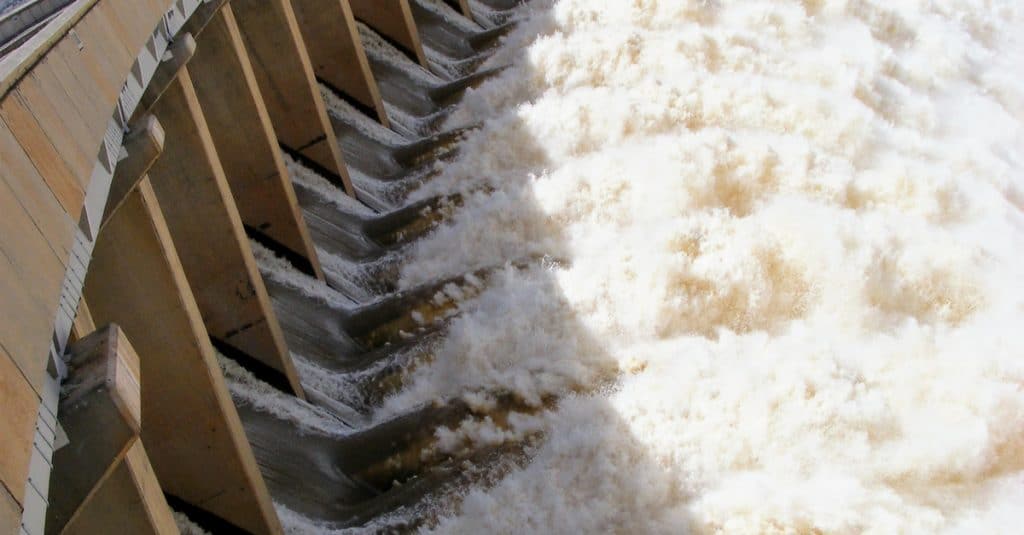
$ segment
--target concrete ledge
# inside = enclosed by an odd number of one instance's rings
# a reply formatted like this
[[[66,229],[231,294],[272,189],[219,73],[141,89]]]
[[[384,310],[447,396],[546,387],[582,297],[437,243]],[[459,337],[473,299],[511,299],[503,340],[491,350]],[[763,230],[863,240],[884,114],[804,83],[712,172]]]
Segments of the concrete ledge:
[[[77,0],[51,21],[40,31],[15,51],[0,60],[0,98],[6,95],[9,90],[48,52],[57,44],[99,0]]]

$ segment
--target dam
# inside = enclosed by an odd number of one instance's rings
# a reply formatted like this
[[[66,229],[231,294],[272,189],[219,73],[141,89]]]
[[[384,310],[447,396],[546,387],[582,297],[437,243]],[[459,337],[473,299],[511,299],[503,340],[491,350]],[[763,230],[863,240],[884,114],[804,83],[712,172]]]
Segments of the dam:
[[[893,3],[882,0],[611,0],[0,0],[0,267],[0,533],[321,534],[378,533],[1014,533],[1024,515],[1024,346],[1015,329],[1024,312],[1024,8],[1013,0]]]

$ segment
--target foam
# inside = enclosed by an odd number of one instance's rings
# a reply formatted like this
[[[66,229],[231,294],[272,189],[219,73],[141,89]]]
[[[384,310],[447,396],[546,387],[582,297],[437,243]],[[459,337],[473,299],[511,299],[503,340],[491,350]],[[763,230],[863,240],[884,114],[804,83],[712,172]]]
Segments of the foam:
[[[316,172],[310,169],[287,154],[282,153],[288,171],[293,181],[318,193],[321,197],[334,205],[344,213],[371,216],[375,214],[373,210],[356,199],[350,196],[337,186],[333,184]]]
[[[357,22],[357,26],[361,40],[368,55],[377,60],[402,70],[413,78],[427,85],[435,85],[441,83],[441,79],[413,61],[401,51],[384,39],[372,29],[361,22]]]
[[[369,370],[356,373],[339,373],[321,367],[306,358],[293,354],[293,358],[296,368],[302,379],[303,386],[307,388],[313,388],[320,392],[333,401],[351,409],[360,408],[365,404],[357,395],[359,380],[381,370],[387,366],[387,362],[380,363]]]
[[[209,533],[193,522],[183,513],[172,510],[172,516],[179,531],[183,535],[210,535]]]
[[[504,11],[495,9],[477,0],[469,0],[470,4],[470,8],[476,21],[480,22],[483,27],[493,27],[506,22],[515,15],[515,12]]]
[[[361,304],[369,303],[377,299],[377,295],[367,288],[373,275],[367,270],[374,265],[369,266],[365,263],[359,262],[337,255],[318,247],[317,252],[322,268],[332,281],[337,281],[342,285],[346,296]],[[373,264],[380,264],[391,261],[390,257]]]
[[[352,528],[339,528],[329,523],[315,521],[290,509],[285,505],[275,502],[275,507],[286,535],[357,535],[376,532],[384,532],[395,529],[394,526],[402,526],[416,519],[417,507],[407,507],[374,519],[366,525]]]
[[[397,208],[399,204],[395,197],[400,198],[403,190],[403,183],[398,180],[387,180],[373,177],[362,172],[354,167],[349,167],[350,178],[354,186],[359,193],[361,198],[371,201],[373,205],[388,209]],[[373,215],[372,210],[367,207],[363,215]]]
[[[876,532],[999,532],[1024,516],[1024,478],[1019,461],[1024,450],[1024,342],[1017,334],[1024,305],[1024,168],[1022,8],[1010,1],[907,2],[894,7],[880,0],[710,2],[535,0],[495,61],[513,63],[509,70],[471,91],[449,124],[485,123],[462,144],[459,157],[417,195],[464,191],[464,202],[452,220],[415,246],[402,274],[405,288],[529,255],[550,254],[571,263],[499,271],[479,297],[463,302],[431,364],[415,370],[407,389],[388,400],[385,413],[467,393],[477,399],[502,391],[538,408],[560,399],[550,411],[519,425],[542,429],[546,437],[530,464],[493,486],[471,490],[458,513],[441,521],[438,532]],[[518,429],[479,428],[482,443]],[[472,429],[458,429],[456,441],[472,440]]]
[[[320,88],[325,104],[330,112],[343,120],[346,124],[354,127],[362,134],[369,138],[387,145],[394,146],[400,145],[405,141],[402,137],[378,122],[373,118],[358,110],[339,96],[331,89],[321,84]]]
[[[228,389],[236,403],[249,405],[256,409],[273,415],[283,420],[294,422],[297,429],[305,433],[340,437],[351,433],[352,429],[329,411],[301,400],[294,396],[286,394],[261,381],[245,369],[230,359],[218,354],[218,358]]]
[[[428,60],[433,67],[434,71],[439,73],[449,80],[454,80],[459,78],[468,74],[465,67],[456,60],[447,55],[443,52],[424,43],[423,50]]]
[[[0,0],[0,14],[6,13],[8,11],[13,11],[14,8],[24,3],[27,0]]]
[[[458,12],[442,0],[413,0],[426,9],[440,16],[448,23],[467,33],[481,32],[481,28],[474,22]]]
[[[409,139],[419,139],[435,133],[439,130],[434,124],[442,117],[448,113],[448,109],[444,108],[434,113],[423,116],[416,116],[405,111],[401,108],[385,102],[385,106],[393,129],[397,132]]]
[[[337,310],[341,311],[350,310],[355,307],[354,301],[336,291],[325,283],[298,270],[286,259],[277,255],[272,251],[254,240],[249,241],[258,267],[262,275],[282,284],[298,290],[304,295],[328,305]]]

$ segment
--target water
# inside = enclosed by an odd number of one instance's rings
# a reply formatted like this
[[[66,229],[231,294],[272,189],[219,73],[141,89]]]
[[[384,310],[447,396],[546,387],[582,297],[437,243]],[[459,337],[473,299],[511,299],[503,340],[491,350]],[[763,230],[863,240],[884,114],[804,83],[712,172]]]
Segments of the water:
[[[301,186],[316,192],[321,198],[331,203],[340,211],[345,213],[366,216],[372,216],[375,212],[364,204],[348,195],[342,190],[317,173],[296,160],[289,155],[282,153],[287,169],[292,180]]]
[[[439,72],[449,79],[456,79],[466,74],[452,59],[443,53],[427,45],[423,45],[425,54],[428,60],[435,70]]]
[[[338,418],[333,412],[313,405],[286,394],[260,381],[249,372],[231,360],[219,355],[219,360],[229,390],[236,405],[244,405],[253,407],[280,419],[294,423],[296,428],[307,434],[341,437],[352,433],[352,428]],[[314,383],[314,387],[321,386]]]
[[[459,30],[470,33],[480,31],[481,27],[458,12],[442,0],[414,0],[417,4],[430,11],[440,16],[453,27]]]
[[[333,90],[321,85],[321,92],[326,106],[330,113],[343,119],[346,125],[350,125],[368,138],[375,140],[387,145],[398,145],[403,142],[404,138],[358,110],[335,94]]]
[[[249,241],[262,275],[281,284],[298,290],[305,296],[329,306],[332,309],[340,311],[350,310],[355,306],[354,302],[346,296],[342,295],[330,287],[324,282],[309,276],[298,270],[286,260],[276,255],[256,241]]]
[[[753,0],[744,2],[537,0],[517,14],[525,18],[490,64],[514,67],[468,94],[448,126],[485,122],[461,144],[460,156],[417,195],[465,191],[464,203],[449,223],[415,246],[401,278],[405,288],[518,258],[550,254],[571,262],[500,271],[479,296],[463,302],[434,355],[379,412],[396,415],[433,400],[459,398],[482,408],[495,404],[498,391],[533,409],[496,422],[466,423],[448,442],[459,447],[519,441],[531,433],[545,436],[524,468],[466,491],[465,501],[436,527],[443,533],[696,532],[1012,532],[1024,512],[1020,452],[1024,450],[1024,342],[1017,334],[1024,305],[1024,177],[1020,152],[1024,144],[1024,48],[1019,38],[1024,13],[1015,1],[926,2]]]
[[[0,15],[12,10],[17,7],[26,2],[28,0],[0,0]]]
[[[344,285],[345,294],[360,304],[373,301],[377,296],[369,289],[373,283],[373,276],[372,265],[368,267],[365,263],[355,261],[332,253],[318,247],[317,254],[321,262],[323,271],[330,281],[336,281],[340,285]]]
[[[514,6],[519,3],[519,0],[512,0],[502,3],[506,5],[501,8],[496,7],[484,2],[477,0],[469,0],[474,19],[484,26],[489,27],[497,26],[504,23],[508,22],[510,13],[506,8]]]
[[[426,84],[430,84],[440,82],[437,77],[422,67],[411,61],[409,57],[385,40],[372,29],[360,22],[356,22],[360,39],[368,55],[376,60],[386,63],[404,72],[411,77]]]

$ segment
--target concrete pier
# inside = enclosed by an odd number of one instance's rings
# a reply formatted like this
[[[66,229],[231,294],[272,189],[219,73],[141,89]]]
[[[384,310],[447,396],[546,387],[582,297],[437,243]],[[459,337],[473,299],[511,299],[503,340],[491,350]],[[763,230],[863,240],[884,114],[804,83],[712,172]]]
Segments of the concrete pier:
[[[302,492],[273,496],[261,472],[276,467],[249,439],[269,432],[235,394],[224,370],[237,365],[272,396],[281,396],[302,408],[317,406],[342,422],[353,414],[299,373],[300,355],[289,344],[266,277],[267,253],[278,258],[310,286],[336,292],[320,255],[334,231],[380,255],[424,234],[439,218],[425,213],[434,201],[408,204],[390,214],[365,206],[346,160],[346,150],[359,161],[377,161],[388,175],[363,180],[419,181],[425,167],[444,156],[440,141],[411,139],[387,147],[378,141],[392,135],[389,107],[356,25],[361,21],[409,55],[411,64],[430,69],[409,0],[77,0],[24,11],[40,14],[0,43],[0,316],[0,517],[0,534],[93,533],[116,530],[134,533],[178,533],[170,508],[184,512],[208,530],[272,534],[284,531],[273,501],[302,499]],[[387,345],[401,341],[393,324],[405,300],[381,295],[383,306],[354,308],[321,320],[328,336],[352,341],[351,347],[324,345],[322,358],[365,363],[385,357],[384,343],[365,343],[365,324],[388,331]],[[363,522],[409,499],[408,491],[379,500],[391,482],[359,482],[359,459],[407,455],[409,437],[358,446],[381,451],[351,451],[334,467],[314,467],[353,482],[360,500],[342,522]],[[425,112],[440,116],[445,110],[427,87],[410,86]],[[322,217],[346,202],[373,216]],[[411,418],[362,436],[400,437]],[[289,302],[301,316],[324,308],[303,296]],[[324,95],[354,109],[360,119],[329,112]],[[299,430],[285,423],[280,440],[303,442]],[[301,184],[305,195],[328,195],[304,206],[295,190]],[[381,288],[393,286],[394,273],[382,275]],[[351,222],[332,232],[323,222]],[[304,472],[273,478],[292,481]],[[455,5],[470,17],[468,2]],[[316,214],[316,233],[306,219]],[[429,438],[432,427],[414,431]]]

